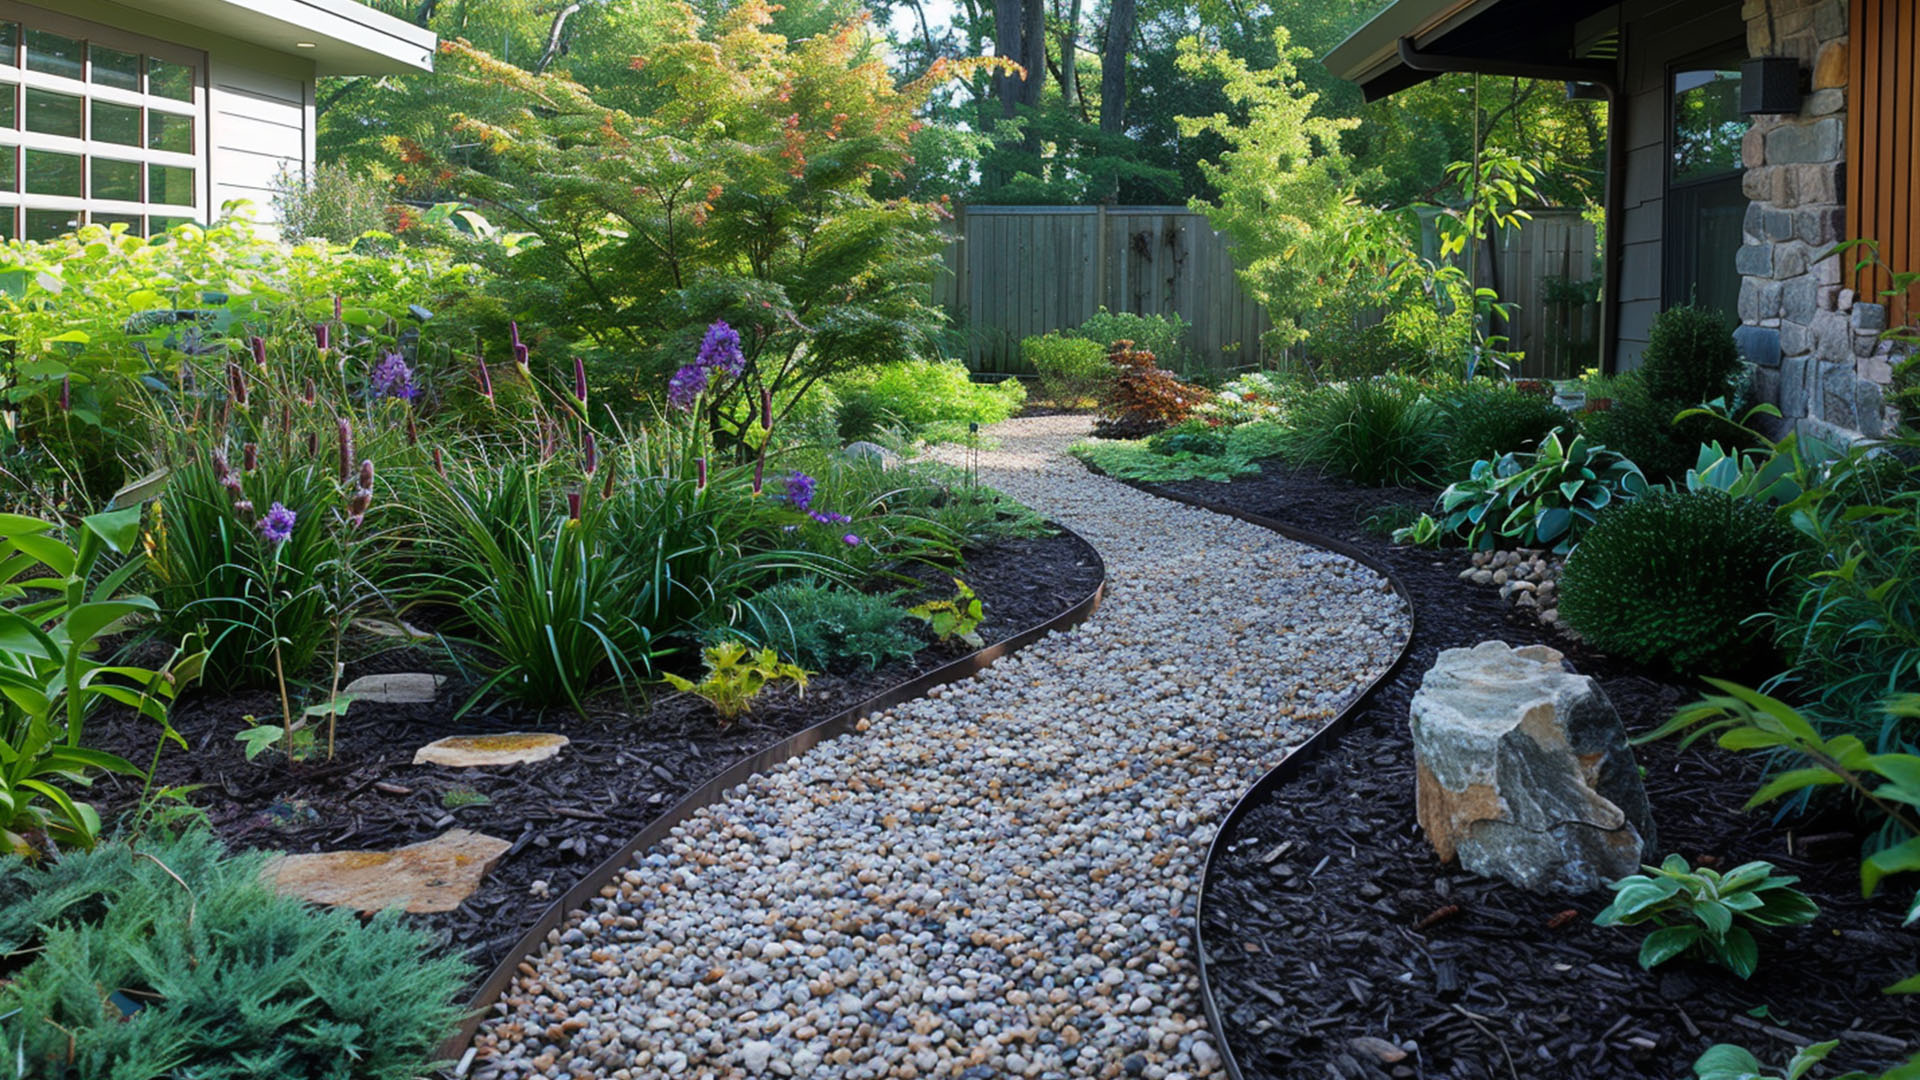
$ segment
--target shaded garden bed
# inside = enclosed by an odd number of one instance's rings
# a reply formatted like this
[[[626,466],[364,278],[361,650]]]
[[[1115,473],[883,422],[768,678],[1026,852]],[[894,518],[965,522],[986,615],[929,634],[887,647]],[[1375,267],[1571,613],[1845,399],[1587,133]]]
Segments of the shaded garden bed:
[[[1611,894],[1543,898],[1439,864],[1416,826],[1408,702],[1439,650],[1491,640],[1554,644],[1581,672],[1595,676],[1633,733],[1652,728],[1697,694],[1690,683],[1611,661],[1549,633],[1524,611],[1511,612],[1492,589],[1459,581],[1465,554],[1393,546],[1359,524],[1383,504],[1425,506],[1428,493],[1357,488],[1268,460],[1263,475],[1228,484],[1170,483],[1168,489],[1348,541],[1392,568],[1410,592],[1417,623],[1407,662],[1358,712],[1353,729],[1247,813],[1221,844],[1200,926],[1227,1041],[1246,1077],[1683,1077],[1698,1054],[1713,1042],[1741,1042],[1768,1061],[1784,1061],[1799,1044],[1840,1036],[1836,1064],[1883,1067],[1910,1054],[1917,1028],[1913,999],[1882,995],[1880,988],[1920,967],[1920,941],[1900,928],[1900,889],[1868,904],[1858,897],[1858,837],[1843,820],[1774,822],[1741,809],[1758,782],[1749,762],[1710,748],[1679,753],[1671,741],[1639,748],[1663,849],[1725,867],[1763,858],[1798,876],[1823,910],[1815,924],[1764,936],[1759,972],[1749,981],[1685,960],[1645,973],[1636,964],[1640,933],[1596,928],[1591,919]]]
[[[972,650],[956,641],[877,668],[814,676],[803,698],[781,689],[767,693],[745,719],[723,730],[704,701],[663,691],[627,704],[608,696],[585,718],[557,710],[541,715],[492,701],[455,720],[469,692],[453,678],[432,704],[354,704],[339,725],[335,760],[319,755],[290,767],[278,755],[247,762],[236,736],[249,712],[270,723],[279,715],[274,692],[193,696],[176,707],[172,720],[191,750],[169,746],[159,759],[155,787],[198,785],[191,801],[204,809],[217,834],[231,846],[300,852],[398,848],[458,827],[498,837],[513,845],[476,892],[451,913],[415,916],[473,962],[476,981],[496,965],[547,905],[697,785],[736,761]],[[1048,537],[1000,539],[968,552],[962,575],[984,603],[986,619],[978,630],[989,645],[1064,613],[1100,584],[1100,562],[1089,545],[1068,531]],[[536,730],[566,735],[571,743],[554,759],[512,767],[459,769],[411,763],[417,748],[445,735]],[[100,747],[144,764],[153,753],[155,728],[117,718],[97,721],[93,735]],[[427,651],[401,648],[353,666],[347,676],[432,668]],[[136,785],[106,781],[95,788],[96,801],[107,816],[129,809],[141,793]],[[940,569],[917,568],[925,587],[907,600],[952,595],[952,584]]]

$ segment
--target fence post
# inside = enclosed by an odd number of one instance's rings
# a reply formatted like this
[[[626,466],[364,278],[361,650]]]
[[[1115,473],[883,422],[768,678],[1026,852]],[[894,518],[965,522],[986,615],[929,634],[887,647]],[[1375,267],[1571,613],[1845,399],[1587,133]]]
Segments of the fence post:
[[[1105,203],[1099,203],[1097,207],[1095,235],[1096,241],[1096,263],[1094,308],[1096,312],[1104,305],[1107,294],[1109,254],[1109,227],[1108,208]]]

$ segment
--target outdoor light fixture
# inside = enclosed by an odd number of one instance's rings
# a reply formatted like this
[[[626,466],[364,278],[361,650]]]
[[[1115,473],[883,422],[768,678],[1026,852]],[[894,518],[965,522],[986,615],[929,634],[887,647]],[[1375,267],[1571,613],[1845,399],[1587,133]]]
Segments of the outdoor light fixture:
[[[316,43],[308,41],[300,41],[295,43],[296,48],[310,49],[317,47]]]
[[[1744,114],[1794,114],[1800,111],[1803,95],[1801,68],[1798,59],[1791,57],[1759,57],[1744,61],[1741,66],[1740,110]]]

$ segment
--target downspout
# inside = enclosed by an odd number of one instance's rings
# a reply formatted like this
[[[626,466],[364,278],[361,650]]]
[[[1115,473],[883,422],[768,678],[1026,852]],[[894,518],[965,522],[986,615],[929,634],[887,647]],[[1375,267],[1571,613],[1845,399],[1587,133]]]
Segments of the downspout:
[[[1601,369],[1610,375],[1615,369],[1619,324],[1619,298],[1624,261],[1620,243],[1626,159],[1623,135],[1624,122],[1621,81],[1616,64],[1599,61],[1574,61],[1539,63],[1498,58],[1424,52],[1408,36],[1398,40],[1398,53],[1401,64],[1411,70],[1432,74],[1477,73],[1598,85],[1605,93],[1608,109],[1603,286]]]

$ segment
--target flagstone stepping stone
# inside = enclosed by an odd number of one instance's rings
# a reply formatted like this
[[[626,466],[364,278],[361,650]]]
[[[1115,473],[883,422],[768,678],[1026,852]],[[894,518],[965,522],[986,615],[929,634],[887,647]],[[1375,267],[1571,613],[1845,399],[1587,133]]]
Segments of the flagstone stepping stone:
[[[356,628],[379,637],[396,638],[417,641],[431,640],[432,635],[402,620],[392,620],[368,618],[355,619],[352,625]]]
[[[396,906],[415,914],[451,911],[467,898],[511,846],[509,841],[462,829],[451,830],[433,839],[386,852],[352,851],[286,855],[269,862],[261,872],[282,895],[293,895],[322,905],[348,907],[368,914]]]
[[[436,700],[440,686],[445,682],[445,676],[421,673],[395,673],[364,676],[349,683],[342,692],[357,701],[393,704],[416,703],[429,703]]]
[[[567,737],[557,734],[516,732],[503,734],[450,736],[435,741],[417,750],[413,760],[414,764],[433,764],[457,768],[499,766],[536,762],[552,758],[571,741]]]

